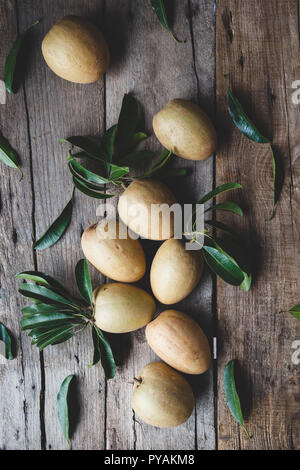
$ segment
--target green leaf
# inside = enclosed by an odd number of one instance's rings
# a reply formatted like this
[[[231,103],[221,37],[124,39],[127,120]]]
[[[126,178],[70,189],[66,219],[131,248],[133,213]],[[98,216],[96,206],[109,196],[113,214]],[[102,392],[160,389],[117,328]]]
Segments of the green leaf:
[[[70,384],[75,375],[71,374],[65,378],[60,387],[57,397],[57,409],[58,419],[64,436],[67,441],[70,447],[69,426],[69,420],[68,397]]]
[[[138,177],[139,179],[151,177],[152,176],[163,168],[169,160],[172,155],[172,151],[166,150],[168,149],[163,149],[157,161],[153,167],[146,173]]]
[[[39,327],[44,327],[49,329],[65,325],[69,326],[71,321],[77,318],[69,314],[59,313],[47,313],[45,314],[36,314],[29,317],[23,317],[21,320],[21,324],[22,330],[32,329]]]
[[[152,8],[156,14],[161,24],[172,36],[177,43],[183,43],[186,41],[180,41],[176,38],[171,29],[169,25],[168,20],[165,9],[163,0],[151,0]]]
[[[80,180],[75,177],[73,177],[73,182],[76,188],[87,196],[98,199],[107,199],[115,196],[113,195],[115,194],[109,194],[89,188],[89,185],[88,185],[84,183]]]
[[[86,183],[91,183],[98,186],[93,186],[93,189],[97,189],[98,190],[102,188],[103,190],[103,185],[104,185],[110,182],[110,180],[85,168],[79,163],[71,156],[68,159],[68,164],[70,171],[72,175]]]
[[[106,380],[111,379],[115,376],[116,370],[116,366],[113,354],[109,343],[100,329],[94,325],[92,333],[93,337],[94,349],[94,355],[92,365],[96,364],[100,360],[105,373]]]
[[[47,286],[54,288],[56,291],[67,297],[72,298],[68,291],[67,290],[62,283],[56,280],[56,279],[49,275],[39,271],[26,271],[16,274],[15,278],[27,280],[31,281]]]
[[[188,169],[182,168],[169,168],[171,169],[166,169],[162,170],[159,174],[159,178],[162,179],[176,177],[183,177],[187,175],[188,173]]]
[[[214,272],[220,277],[227,283],[235,286],[239,286],[243,283],[244,279],[244,272],[240,268],[233,260],[229,255],[219,249],[213,247],[207,246],[203,246],[203,252],[204,258],[210,269]]]
[[[112,181],[116,181],[123,177],[124,176],[129,173],[129,168],[127,167],[123,167],[111,164],[110,167],[110,178]]]
[[[227,98],[228,110],[231,117],[233,121],[242,134],[243,134],[251,140],[257,143],[270,143],[269,139],[265,138],[258,130],[251,120],[247,116],[242,106],[236,97],[234,97],[230,89],[228,87]]]
[[[219,210],[228,211],[236,214],[240,216],[243,216],[243,212],[239,205],[234,202],[229,201],[225,201],[225,202],[220,203],[212,206],[205,211],[206,212],[213,210]]]
[[[24,296],[29,298],[33,298],[44,303],[52,305],[66,305],[74,308],[74,304],[68,299],[60,295],[48,288],[43,286],[31,284],[23,283],[19,289],[19,292]]]
[[[137,126],[138,120],[139,109],[138,104],[136,100],[133,96],[129,94],[125,94],[123,98],[121,109],[118,121],[117,141],[120,154],[124,154],[132,145],[132,137],[134,134]]]
[[[244,280],[242,284],[240,286],[243,291],[246,292],[250,290],[252,283],[252,277],[251,273],[249,276],[245,271],[244,273]]]
[[[101,141],[97,142],[93,138],[84,136],[72,136],[65,139],[60,139],[60,143],[68,143],[77,148],[85,152],[86,156],[99,161],[103,162],[105,161],[105,157]],[[82,156],[81,154],[77,156]]]
[[[125,156],[126,157],[121,158],[119,163],[123,165],[130,165],[136,162],[139,163],[143,160],[147,158],[153,158],[155,154],[155,152],[147,150],[138,150],[130,153]]]
[[[234,189],[241,189],[242,185],[238,183],[234,182],[230,182],[219,186],[202,197],[198,202],[198,204],[203,204],[220,194]]]
[[[231,238],[232,238],[236,240],[237,238],[236,234],[232,233],[228,226],[225,224],[221,222],[214,220],[205,220],[205,223],[221,231]]]
[[[132,136],[128,138],[128,143],[127,150],[130,151],[136,147],[137,147],[137,145],[149,137],[148,136],[146,133],[142,132],[137,132],[132,135]]]
[[[272,146],[270,145],[271,154],[272,158],[273,176],[273,205],[270,216],[265,220],[270,221],[273,217],[274,216],[277,203],[279,200],[282,189],[284,182],[284,168],[283,163],[279,156],[274,154],[274,152]]]
[[[237,422],[243,429],[248,437],[248,438],[252,438],[249,434],[244,425],[244,420],[243,416],[239,397],[237,393],[234,375],[234,365],[235,361],[231,360],[226,366],[224,372],[223,385],[225,393],[227,405],[232,415]]]
[[[71,221],[73,208],[73,198],[74,190],[72,196],[70,200],[59,216],[55,220],[41,237],[34,243],[33,248],[36,250],[43,250],[52,246],[57,243],[66,231]]]
[[[6,88],[9,93],[16,93],[16,71],[20,54],[19,54],[22,46],[24,42],[25,37],[32,27],[39,23],[39,20],[38,20],[30,26],[24,33],[20,35],[16,41],[14,42],[6,59],[4,70],[4,80]]]
[[[22,310],[23,315],[28,317],[36,314],[49,313],[68,313],[73,314],[74,310],[70,307],[59,307],[56,305],[52,305],[41,303],[39,301],[39,303],[24,307]]]
[[[118,127],[116,124],[106,131],[102,139],[101,144],[101,148],[106,161],[111,163],[113,160],[113,158],[115,150],[115,143]]]
[[[19,166],[19,159],[18,155],[14,149],[12,148],[7,139],[6,140],[0,131],[0,161],[7,165],[8,166],[16,169],[20,172],[21,176],[21,180],[23,178],[23,174],[22,171]]]
[[[86,302],[90,305],[92,304],[92,292],[93,292],[90,274],[89,271],[87,261],[84,259],[80,259],[82,260],[79,260],[75,268],[75,272],[76,280],[79,292]]]
[[[6,327],[0,322],[0,341],[4,341],[3,342],[5,346],[5,352],[4,357],[9,360],[13,360],[14,358],[12,353],[11,342],[11,337]]]
[[[50,345],[53,345],[64,342],[68,340],[75,334],[74,332],[70,333],[74,327],[73,325],[69,326],[65,325],[59,328],[55,328],[38,336],[33,338],[32,344],[37,346],[41,351]]]
[[[295,305],[292,309],[288,310],[288,314],[289,313],[293,316],[298,320],[300,320],[300,305],[298,304],[299,305]]]

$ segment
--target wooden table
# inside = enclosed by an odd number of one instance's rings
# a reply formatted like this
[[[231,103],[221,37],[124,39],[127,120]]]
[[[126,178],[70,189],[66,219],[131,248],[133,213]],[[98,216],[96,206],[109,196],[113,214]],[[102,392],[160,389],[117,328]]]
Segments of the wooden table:
[[[0,128],[21,156],[24,180],[19,184],[17,172],[1,164],[1,300],[0,319],[13,332],[17,345],[17,359],[0,364],[0,449],[64,449],[68,446],[60,431],[56,415],[56,396],[62,380],[70,373],[75,373],[80,406],[76,410],[77,424],[72,440],[72,449],[295,449],[300,447],[300,366],[292,362],[293,342],[300,339],[300,324],[292,316],[278,312],[299,303],[300,201],[298,183],[300,176],[300,107],[292,102],[292,83],[300,78],[299,55],[299,2],[295,0],[182,0],[173,2],[173,26],[178,37],[187,40],[184,45],[176,44],[158,22],[148,1],[142,0],[25,0],[0,0],[0,69],[2,77],[5,58],[13,40],[39,17],[43,21],[32,33],[33,48],[27,63],[25,85],[0,108]],[[134,415],[130,406],[131,381],[140,368],[155,358],[145,341],[144,331],[119,337],[114,345],[119,365],[116,378],[106,383],[101,366],[88,369],[93,347],[88,334],[56,347],[50,347],[40,354],[19,327],[22,303],[13,274],[25,269],[38,269],[57,276],[74,290],[74,266],[81,257],[80,240],[82,230],[96,220],[97,202],[78,194],[71,226],[63,240],[50,249],[37,253],[32,250],[32,241],[41,234],[67,202],[71,191],[71,182],[65,162],[66,150],[57,140],[72,135],[97,134],[116,122],[122,98],[125,92],[132,92],[143,105],[145,128],[151,132],[151,117],[172,98],[182,97],[200,103],[216,123],[220,142],[216,158],[196,163],[177,159],[177,166],[188,166],[194,171],[189,179],[170,183],[181,202],[191,202],[217,184],[238,180],[245,188],[232,197],[247,210],[243,218],[220,214],[219,219],[231,223],[240,234],[247,252],[253,262],[254,285],[248,294],[215,280],[208,271],[195,292],[177,307],[195,317],[210,337],[218,336],[218,359],[208,373],[191,380],[197,399],[196,410],[186,424],[174,429],[162,430],[147,426]],[[43,61],[40,49],[41,39],[58,18],[71,13],[87,16],[100,25],[109,43],[112,55],[112,64],[105,78],[92,85],[84,86],[63,81],[52,73]],[[250,143],[232,124],[226,108],[224,74],[229,74],[232,87],[261,130],[273,141],[275,150],[283,159],[286,171],[285,184],[275,218],[269,222],[264,221],[272,205],[272,169],[270,153],[266,147]],[[244,385],[243,402],[247,426],[254,437],[250,441],[232,418],[225,403],[222,382],[224,366],[232,358],[238,359]],[[153,149],[161,148],[153,135],[147,145]],[[94,285],[106,280],[93,271]]]

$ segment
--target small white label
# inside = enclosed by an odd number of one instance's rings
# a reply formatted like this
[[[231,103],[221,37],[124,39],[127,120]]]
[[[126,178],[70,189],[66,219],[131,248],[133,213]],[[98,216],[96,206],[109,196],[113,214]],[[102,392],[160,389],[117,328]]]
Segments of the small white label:
[[[6,90],[4,81],[0,80],[0,104],[6,104]]]
[[[217,338],[215,337],[213,337],[213,359],[216,360],[217,358]]]

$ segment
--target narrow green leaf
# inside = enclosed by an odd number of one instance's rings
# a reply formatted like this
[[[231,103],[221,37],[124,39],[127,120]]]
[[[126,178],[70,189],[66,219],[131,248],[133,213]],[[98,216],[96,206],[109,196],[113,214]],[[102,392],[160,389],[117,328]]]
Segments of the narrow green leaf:
[[[99,161],[105,161],[105,157],[101,141],[98,142],[94,139],[90,137],[86,136],[72,136],[65,139],[60,139],[60,143],[68,143],[77,148],[85,152],[86,156]]]
[[[41,303],[39,301],[39,303],[24,307],[22,310],[23,315],[28,317],[36,314],[49,313],[65,313],[74,314],[74,310],[70,307],[68,308],[67,306],[63,307],[59,307],[56,305],[52,305]]]
[[[100,329],[94,325],[93,327],[94,333],[93,331],[94,350],[96,347],[96,351],[94,351],[94,357],[93,362],[100,356],[101,363],[104,370],[106,379],[111,379],[115,376],[116,370],[116,366],[113,354],[109,343]]]
[[[252,277],[251,273],[249,276],[245,271],[244,274],[244,280],[240,286],[243,291],[246,292],[250,290],[252,283]]]
[[[133,136],[128,137],[128,142],[127,151],[130,151],[137,147],[141,142],[148,138],[148,136],[146,133],[142,132],[137,132],[133,134],[131,135]]]
[[[55,220],[41,237],[34,243],[33,248],[36,250],[43,250],[52,246],[57,243],[64,234],[70,224],[72,216],[73,206],[73,193],[70,200],[59,216]]]
[[[84,259],[80,259],[82,260],[79,260],[75,268],[75,273],[78,289],[81,295],[84,299],[89,305],[92,304],[92,292],[93,292],[90,274],[89,271],[87,261]]]
[[[53,345],[64,342],[70,339],[74,334],[74,332],[70,333],[73,329],[74,327],[72,325],[67,327],[65,326],[61,328],[56,328],[51,330],[43,335],[38,336],[36,340],[33,340],[32,344],[36,344],[36,345],[40,350],[41,351],[50,345]]]
[[[60,387],[57,397],[57,409],[58,419],[64,436],[67,441],[70,447],[69,426],[69,420],[68,397],[70,384],[75,375],[71,374],[65,378]]]
[[[120,159],[119,163],[122,165],[130,165],[136,162],[139,163],[143,160],[147,158],[153,158],[155,154],[155,152],[147,150],[138,150],[132,152],[128,154],[124,157]]]
[[[224,252],[216,248],[208,246],[203,246],[203,252],[204,258],[210,269],[214,272],[220,277],[227,283],[235,286],[239,286],[243,283],[244,279],[244,273],[235,262],[233,262],[232,258]]]
[[[159,179],[162,179],[176,177],[183,177],[187,175],[188,173],[188,169],[184,168],[172,168],[168,169],[169,168],[162,170],[159,174]]]
[[[296,305],[292,308],[289,311],[288,309],[288,313],[289,313],[293,316],[298,320],[300,320],[300,305],[298,305],[300,304]]]
[[[270,216],[265,220],[270,221],[274,216],[277,203],[279,200],[282,189],[284,182],[284,168],[283,163],[281,159],[278,155],[275,155],[272,147],[270,144],[270,149],[272,158],[273,178],[273,205]]]
[[[30,317],[23,317],[21,320],[21,324],[22,330],[33,329],[33,328],[42,327],[48,328],[49,330],[58,326],[58,324],[61,326],[66,325],[70,325],[70,321],[73,321],[76,317],[68,314],[60,313],[49,313],[45,314],[36,314]]]
[[[68,165],[72,175],[80,179],[83,179],[84,182],[92,183],[100,186],[100,188],[98,186],[97,189],[100,189],[104,187],[102,186],[110,182],[110,180],[85,168],[79,163],[71,156],[68,159]],[[96,189],[95,186],[94,189]]]
[[[248,138],[253,141],[257,143],[270,143],[269,139],[265,138],[259,131],[253,123],[248,117],[245,112],[242,106],[236,97],[235,98],[230,89],[228,88],[227,94],[227,98],[228,110],[231,117],[233,121],[242,134],[243,134]]]
[[[228,211],[236,214],[240,216],[243,216],[243,212],[239,205],[234,202],[229,201],[225,201],[225,202],[220,203],[212,206],[205,211],[206,212],[213,210],[217,210]]]
[[[221,222],[214,220],[205,220],[205,223],[221,231],[228,236],[233,239],[237,240],[237,236],[231,231],[227,225]]]
[[[92,335],[94,350],[93,354],[93,358],[91,362],[88,367],[90,368],[91,367],[95,365],[99,362],[101,358],[101,354],[100,343],[99,337],[97,333],[96,328],[92,327]]]
[[[18,64],[19,54],[27,34],[33,26],[39,23],[39,20],[35,21],[24,33],[20,35],[16,41],[14,42],[6,59],[4,70],[4,80],[6,88],[9,93],[16,93],[16,72]]]
[[[237,393],[234,375],[234,365],[235,361],[231,360],[226,366],[224,372],[223,385],[225,393],[227,405],[232,415],[237,422],[243,429],[248,437],[248,438],[252,438],[249,434],[244,425],[244,420],[243,416],[239,397]]]
[[[234,189],[241,189],[242,185],[238,183],[234,182],[230,182],[219,186],[202,197],[198,202],[198,204],[203,204],[220,194]]]
[[[22,171],[19,166],[19,159],[18,155],[14,149],[12,148],[7,139],[6,140],[0,131],[0,161],[7,165],[8,166],[16,169],[20,172],[21,176],[21,180],[23,178],[23,174]]]
[[[151,0],[152,8],[156,14],[161,24],[172,36],[177,43],[183,43],[186,41],[180,41],[176,38],[171,29],[169,25],[168,19],[166,13],[164,4],[163,0]]]
[[[5,358],[9,360],[13,360],[14,358],[12,352],[11,341],[11,337],[6,327],[0,322],[0,341],[3,341],[5,347],[4,356]],[[1,352],[1,348],[0,350]]]
[[[110,167],[110,178],[112,181],[116,181],[123,177],[124,176],[129,173],[129,168],[126,166],[123,167],[111,164]]]
[[[172,151],[166,150],[168,149],[163,149],[157,161],[154,165],[149,171],[142,175],[138,177],[139,179],[146,178],[153,176],[153,175],[161,170],[166,164],[169,160],[172,155]]]
[[[29,298],[33,298],[43,303],[53,305],[65,305],[69,306],[74,307],[74,303],[68,299],[46,287],[27,283],[23,283],[19,289],[19,292],[24,296]]]
[[[43,285],[48,286],[53,288],[64,296],[71,298],[73,298],[72,297],[62,283],[57,280],[51,276],[42,272],[38,271],[26,271],[16,274],[15,278],[27,280],[35,282]]]
[[[73,182],[76,188],[87,196],[98,199],[107,199],[115,196],[113,195],[115,194],[110,194],[95,190],[89,188],[89,186],[77,178],[73,176]]]
[[[118,127],[116,124],[106,131],[102,139],[101,144],[101,148],[106,161],[111,163],[113,160],[113,158],[115,150],[115,143]]]
[[[132,137],[135,133],[138,121],[139,108],[136,100],[133,96],[129,94],[125,94],[123,98],[121,109],[118,121],[117,139],[119,151],[121,155],[128,151],[129,148],[132,144]]]

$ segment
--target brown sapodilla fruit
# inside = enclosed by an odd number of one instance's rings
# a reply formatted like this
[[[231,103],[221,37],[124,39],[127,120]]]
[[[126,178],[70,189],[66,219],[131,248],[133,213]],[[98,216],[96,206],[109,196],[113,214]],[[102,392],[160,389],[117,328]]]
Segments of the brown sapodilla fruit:
[[[128,238],[123,238],[122,230],[127,232],[127,228],[117,221],[115,226],[109,221],[104,219],[97,224],[92,225],[85,230],[82,236],[81,241],[82,249],[87,260],[97,269],[103,274],[111,279],[121,282],[135,282],[142,278],[145,273],[146,267],[145,255],[141,243],[137,240],[131,238],[129,233],[125,234]]]
[[[196,286],[201,278],[204,268],[204,262],[201,250],[194,251],[185,249],[184,241],[172,238],[164,242],[157,251],[152,262],[150,273],[150,277],[151,287],[154,295],[161,303],[169,305],[180,301],[189,295]]]
[[[114,283],[109,283],[101,286],[94,291],[93,295],[93,299],[95,318],[95,324],[102,330],[111,333],[125,333],[136,330],[144,326],[151,321],[156,310],[156,306],[152,296],[142,289],[130,284]]]
[[[145,422],[153,426],[164,428],[174,427],[184,423],[191,416],[195,403],[194,396],[190,385],[182,375],[172,369],[166,364],[158,362],[152,362],[144,367],[140,372],[137,378],[134,379],[134,386],[132,396],[132,407],[136,414]]]
[[[84,18],[77,16],[66,16],[57,22],[46,35],[42,43],[42,51],[45,61],[53,72],[60,77],[72,82],[85,84],[95,82],[105,73],[109,66],[110,60],[109,50],[106,42],[99,28]]]
[[[176,202],[176,198],[169,188],[164,184],[156,179],[146,179],[138,180],[133,182],[128,186],[119,199],[118,208],[119,215],[121,219],[132,231],[145,238],[155,240],[164,240],[173,236],[174,232],[174,213],[167,210]],[[166,212],[163,212],[159,206],[165,205]]]
[[[191,102],[181,99],[176,99],[171,101],[160,111],[153,117],[153,128],[157,138],[164,147],[171,151],[176,155],[189,160],[205,160],[215,152],[217,145],[217,136],[213,125],[204,111],[197,105]]]
[[[150,346],[159,357],[172,367],[186,374],[201,374],[207,371],[211,363],[211,354],[209,344],[206,336],[198,324],[191,318],[182,312],[175,310],[167,310],[162,313],[155,319],[146,326],[146,337]]]

